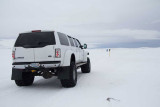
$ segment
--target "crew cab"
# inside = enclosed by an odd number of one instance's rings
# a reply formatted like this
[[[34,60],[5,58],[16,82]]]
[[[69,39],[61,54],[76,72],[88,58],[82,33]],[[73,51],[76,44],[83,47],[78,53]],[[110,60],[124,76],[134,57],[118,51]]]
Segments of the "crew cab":
[[[42,76],[46,79],[50,78],[53,76],[57,76],[60,80],[63,87],[73,87],[76,85],[77,81],[77,68],[81,68],[82,73],[89,73],[91,70],[91,66],[89,57],[86,57],[90,54],[86,51],[83,50],[87,48],[87,43],[82,46],[79,40],[63,33],[54,31],[46,31],[36,30],[30,32],[20,33],[14,45],[12,52],[13,63],[12,64],[12,75],[11,79],[14,80],[17,86],[27,86],[32,85],[34,80],[35,76]]]

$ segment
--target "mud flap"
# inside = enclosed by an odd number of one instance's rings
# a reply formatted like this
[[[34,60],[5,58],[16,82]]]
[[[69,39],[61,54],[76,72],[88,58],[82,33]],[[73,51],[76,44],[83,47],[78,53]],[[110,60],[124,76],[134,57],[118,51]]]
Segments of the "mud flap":
[[[70,66],[65,66],[67,67],[63,67],[59,69],[57,73],[58,73],[57,76],[58,74],[58,79],[69,79],[70,77]]]
[[[13,69],[12,67],[12,73],[11,80],[22,80],[22,73],[25,71],[22,69]]]

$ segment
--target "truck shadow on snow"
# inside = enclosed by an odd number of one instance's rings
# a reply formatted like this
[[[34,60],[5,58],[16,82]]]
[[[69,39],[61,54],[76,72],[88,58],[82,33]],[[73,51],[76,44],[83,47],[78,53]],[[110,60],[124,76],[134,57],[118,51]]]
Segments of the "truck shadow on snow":
[[[41,89],[39,88],[44,89],[44,88],[47,89],[45,88],[54,89],[52,88],[56,89],[60,89],[64,87],[61,86],[61,84],[60,80],[56,77],[53,77],[49,79],[45,79],[40,77],[36,78],[35,76],[35,80],[33,84],[34,85],[28,86],[26,87],[29,88],[34,88],[38,89],[36,88]],[[82,76],[84,76],[84,74],[80,72],[77,72],[77,83],[81,77]]]

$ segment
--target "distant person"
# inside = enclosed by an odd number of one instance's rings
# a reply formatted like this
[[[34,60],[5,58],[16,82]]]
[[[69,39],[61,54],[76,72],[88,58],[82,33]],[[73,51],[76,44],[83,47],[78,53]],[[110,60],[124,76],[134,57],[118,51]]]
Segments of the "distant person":
[[[110,57],[110,53],[111,49],[109,49],[109,55]]]
[[[106,51],[108,52],[108,48]]]

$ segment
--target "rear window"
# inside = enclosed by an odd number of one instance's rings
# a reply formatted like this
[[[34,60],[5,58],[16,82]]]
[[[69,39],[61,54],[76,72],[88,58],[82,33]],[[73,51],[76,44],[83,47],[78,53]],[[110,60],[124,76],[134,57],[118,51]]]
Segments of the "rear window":
[[[30,48],[43,47],[47,45],[53,45],[57,44],[55,42],[54,32],[33,32],[31,33],[24,33],[20,34],[15,43],[15,47],[19,47]]]

